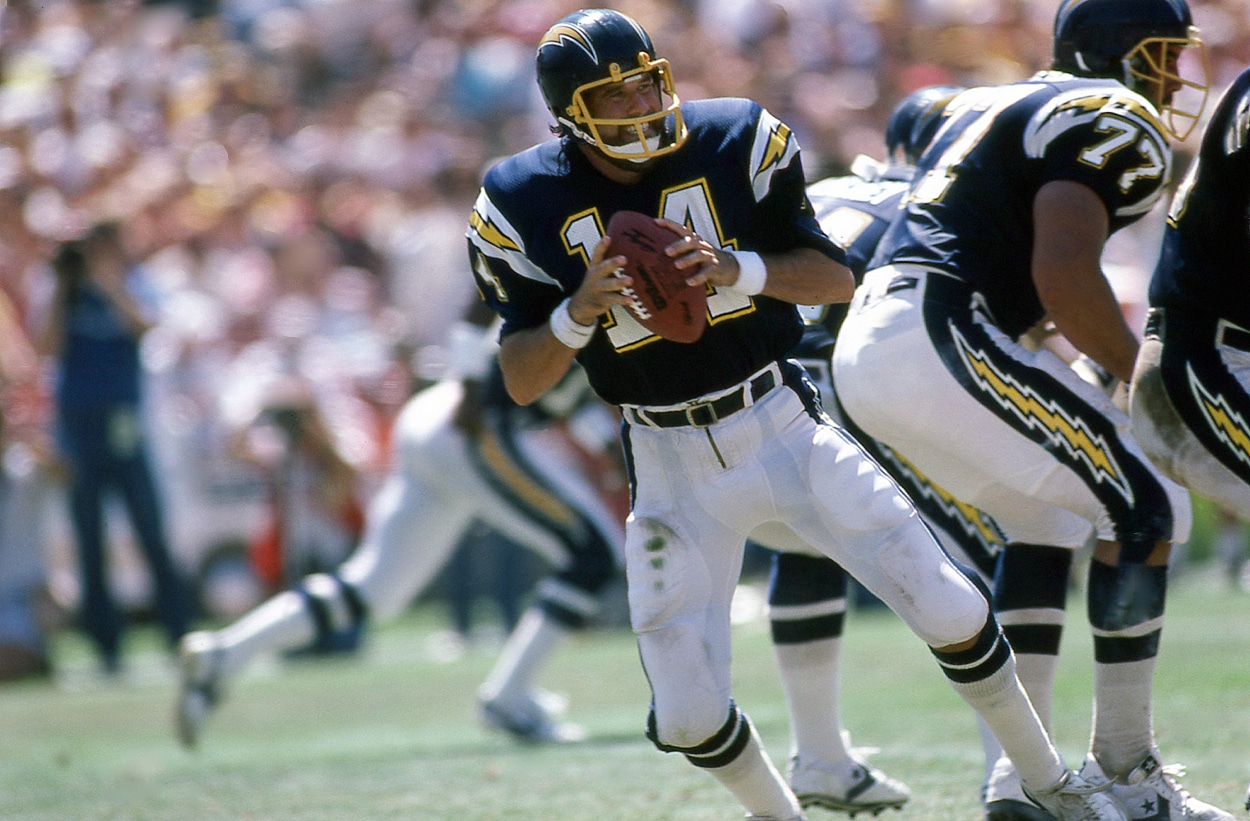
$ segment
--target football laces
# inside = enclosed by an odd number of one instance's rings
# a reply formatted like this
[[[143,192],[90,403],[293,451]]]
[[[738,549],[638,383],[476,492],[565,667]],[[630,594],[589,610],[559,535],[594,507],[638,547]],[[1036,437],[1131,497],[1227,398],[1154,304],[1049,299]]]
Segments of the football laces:
[[[634,314],[640,319],[646,320],[651,318],[651,315],[644,304],[639,300],[635,291],[632,287],[626,287],[620,292],[630,300],[629,307]],[[616,278],[624,278],[624,272],[618,269],[615,273]]]

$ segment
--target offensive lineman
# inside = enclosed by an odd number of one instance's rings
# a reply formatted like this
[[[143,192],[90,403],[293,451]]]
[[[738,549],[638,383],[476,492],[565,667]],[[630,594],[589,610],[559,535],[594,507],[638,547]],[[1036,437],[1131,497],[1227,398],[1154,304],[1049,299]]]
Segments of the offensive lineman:
[[[1207,125],[1199,152],[1171,204],[1160,260],[1151,281],[1146,331],[1133,374],[1129,408],[1133,429],[1147,455],[1167,475],[1217,504],[1224,512],[1243,521],[1250,517],[1250,274],[1250,69],[1245,69],[1225,91]],[[1245,806],[1250,811],[1250,789]]]
[[[1130,408],[1134,431],[1148,456],[1169,476],[1220,506],[1226,513],[1243,520],[1250,517],[1250,341],[1250,71],[1245,69],[1221,98],[1203,136],[1201,147],[1172,203],[1160,259],[1150,286],[1146,333],[1133,374]]]
[[[1138,346],[1099,267],[1106,236],[1146,213],[1159,197],[1171,171],[1171,153],[1159,118],[1176,138],[1178,124],[1198,117],[1173,105],[1175,93],[1190,84],[1176,72],[1181,50],[1199,45],[1185,0],[1065,0],[1056,12],[1053,70],[1014,84],[969,90],[947,105],[950,120],[921,159],[904,216],[888,229],[839,336],[833,359],[835,388],[850,417],[961,498],[993,515],[1008,537],[995,604],[1034,628],[1018,649],[1042,658],[1057,656],[1070,556],[1095,531],[1098,540],[1089,574],[1088,607],[1095,643],[1095,715],[1084,773],[1093,779],[1105,772],[1132,819],[1231,821],[1229,814],[1193,798],[1161,764],[1151,721],[1152,681],[1162,621],[1170,544],[1187,537],[1191,515],[1188,495],[1151,465],[1128,430],[1128,419],[1101,390],[1083,381],[1056,355],[1024,346],[1019,340],[1048,317],[1075,346],[1116,377],[1128,381]],[[1048,817],[1021,791],[1009,757],[997,761],[985,797],[988,821],[1035,821]],[[1020,673],[1043,720],[1048,719],[1054,662]]]
[[[536,74],[560,136],[496,164],[487,174],[467,231],[473,270],[486,302],[504,318],[499,356],[509,394],[522,405],[533,402],[558,382],[577,357],[598,395],[623,409],[622,437],[631,480],[631,512],[626,525],[625,560],[632,620],[653,696],[647,734],[662,751],[679,752],[718,779],[758,821],[802,819],[798,799],[770,762],[752,725],[731,696],[729,607],[747,537],[764,525],[785,527],[795,548],[833,556],[927,641],[958,694],[981,713],[1012,756],[1035,797],[1062,819],[1123,819],[1113,799],[1064,765],[1015,678],[1013,657],[981,592],[942,552],[898,487],[820,410],[814,390],[799,365],[782,359],[802,335],[795,303],[819,304],[849,299],[854,283],[840,250],[820,231],[806,199],[798,145],[788,128],[750,100],[726,99],[679,104],[669,69],[637,22],[613,10],[582,10],[555,23],[539,44]],[[676,237],[667,251],[695,284],[708,286],[709,326],[699,341],[684,346],[651,336],[624,309],[630,284],[602,231],[612,213],[624,207],[664,216]]]

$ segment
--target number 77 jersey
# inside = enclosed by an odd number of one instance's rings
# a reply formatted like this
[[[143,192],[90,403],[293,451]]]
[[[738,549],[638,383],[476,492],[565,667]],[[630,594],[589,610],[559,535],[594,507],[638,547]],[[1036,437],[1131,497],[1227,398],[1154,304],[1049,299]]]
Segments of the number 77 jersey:
[[[1044,312],[1031,278],[1034,197],[1045,184],[1058,180],[1078,182],[1092,189],[1105,204],[1113,233],[1149,212],[1160,197],[1172,171],[1172,154],[1154,107],[1147,100],[1116,81],[1048,71],[1016,84],[968,89],[946,105],[947,120],[921,159],[903,213],[883,238],[869,267],[900,263],[918,263],[940,268],[970,283],[982,296],[998,327],[1016,337],[1040,321]]]

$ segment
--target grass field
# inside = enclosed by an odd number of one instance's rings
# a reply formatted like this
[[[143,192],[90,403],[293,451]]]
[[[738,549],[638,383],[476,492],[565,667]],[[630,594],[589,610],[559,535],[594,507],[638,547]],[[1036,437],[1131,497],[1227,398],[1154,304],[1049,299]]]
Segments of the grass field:
[[[137,638],[129,671],[121,681],[101,681],[82,641],[70,634],[57,635],[57,682],[0,687],[0,817],[9,821],[123,820],[370,821],[374,819],[493,821],[728,821],[741,815],[728,793],[677,756],[658,753],[640,734],[649,696],[628,631],[596,631],[561,648],[545,684],[571,696],[570,718],[588,726],[588,742],[559,748],[523,747],[484,730],[474,721],[473,694],[492,662],[491,653],[473,652],[452,663],[439,663],[428,650],[427,636],[440,625],[441,613],[417,610],[374,634],[364,654],[348,660],[259,664],[239,681],[209,727],[201,749],[190,753],[175,744],[170,719],[175,683],[173,667],[148,632]],[[882,818],[979,821],[980,748],[971,714],[946,685],[926,651],[889,612],[854,611],[846,629],[844,718],[858,745],[881,748],[872,761],[911,786],[916,796],[904,812]],[[1196,794],[1246,818],[1240,807],[1250,770],[1250,596],[1231,593],[1213,577],[1190,575],[1174,581],[1158,673],[1155,723],[1166,758],[1189,765],[1186,785]],[[763,620],[753,620],[736,627],[736,692],[779,765],[787,753],[787,720]],[[1072,596],[1056,700],[1055,733],[1064,756],[1078,764],[1087,742],[1092,673],[1082,597]],[[813,809],[811,821],[843,817]]]

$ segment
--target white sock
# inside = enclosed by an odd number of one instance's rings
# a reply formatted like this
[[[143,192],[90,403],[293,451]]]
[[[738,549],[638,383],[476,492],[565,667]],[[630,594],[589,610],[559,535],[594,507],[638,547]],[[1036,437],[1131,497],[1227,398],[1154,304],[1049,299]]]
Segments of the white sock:
[[[1016,673],[1043,726],[1049,734],[1054,683],[1058,660],[1057,656],[1046,654],[1016,654]],[[984,782],[988,783],[996,762],[1003,754],[1002,746],[982,719],[978,718],[978,726],[985,758]]]
[[[982,744],[984,759],[983,785],[988,785],[996,763],[1003,753],[1002,747],[982,717],[978,713],[977,718],[977,728]]]
[[[508,638],[493,668],[482,687],[482,696],[488,699],[498,699],[506,702],[509,698],[523,695],[533,691],[535,676],[570,630],[549,617],[539,607],[530,607]]]
[[[780,819],[793,819],[801,816],[801,808],[795,796],[765,752],[752,724],[749,739],[739,756],[726,766],[706,769],[712,775],[736,797],[751,815]]]
[[[1095,705],[1090,749],[1108,777],[1117,778],[1126,775],[1141,762],[1154,746],[1152,718],[1152,684],[1156,658],[1141,661],[1112,664],[1095,663]]]
[[[791,732],[791,754],[806,762],[837,762],[848,756],[839,711],[840,696],[839,677],[841,638],[836,638],[796,644],[773,645],[788,706]]]
[[[1041,791],[1053,787],[1062,777],[1067,768],[1054,747],[1017,677],[1013,658],[986,679],[968,683],[950,682],[953,688],[983,719],[1014,764],[1022,782],[1031,789]]]
[[[1054,683],[1058,664],[1058,656],[1049,654],[1016,654],[1016,673],[1044,727],[1049,731],[1051,723]]]
[[[216,632],[222,654],[218,671],[221,676],[230,677],[241,671],[257,654],[270,654],[307,647],[316,638],[316,625],[302,595],[292,591],[286,591],[269,599],[230,625]]]

